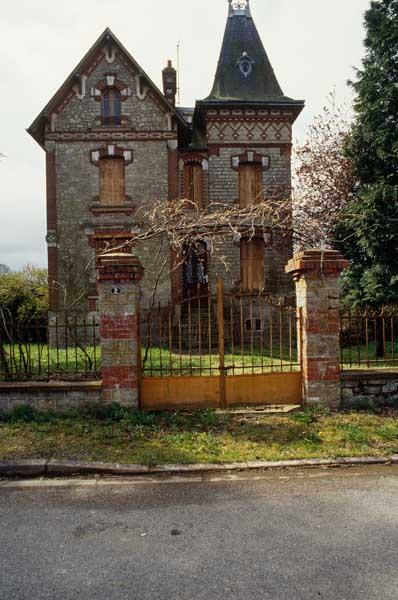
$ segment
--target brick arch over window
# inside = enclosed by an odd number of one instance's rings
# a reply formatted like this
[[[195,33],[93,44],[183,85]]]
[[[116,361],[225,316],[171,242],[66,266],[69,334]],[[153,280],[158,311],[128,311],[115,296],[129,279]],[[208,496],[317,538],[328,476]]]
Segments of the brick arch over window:
[[[108,88],[114,88],[120,92],[121,96],[123,102],[127,100],[131,95],[131,90],[128,85],[124,82],[120,80],[114,75],[106,75],[104,79],[99,81],[91,90],[91,95],[99,102],[101,101],[101,97],[104,91]]]
[[[98,149],[91,151],[90,156],[90,162],[96,166],[100,165],[99,164],[99,160],[103,158],[118,157],[123,158],[126,166],[133,162],[133,154],[132,150],[128,149],[115,145],[105,145]]]
[[[131,95],[131,90],[127,84],[117,78],[116,75],[107,74],[104,79],[100,81],[92,88],[91,93],[92,97],[101,104],[101,125],[116,126],[126,124],[122,114],[122,103],[128,99]]]

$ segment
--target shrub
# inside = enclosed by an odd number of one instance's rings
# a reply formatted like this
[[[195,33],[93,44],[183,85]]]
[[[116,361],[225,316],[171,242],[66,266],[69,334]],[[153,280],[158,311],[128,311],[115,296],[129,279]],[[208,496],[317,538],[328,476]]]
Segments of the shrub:
[[[2,335],[3,342],[7,340],[10,342],[19,343],[30,341],[34,342],[39,340],[42,333],[39,328],[46,322],[48,310],[48,293],[47,270],[27,266],[19,272],[0,273],[0,326],[3,330]]]

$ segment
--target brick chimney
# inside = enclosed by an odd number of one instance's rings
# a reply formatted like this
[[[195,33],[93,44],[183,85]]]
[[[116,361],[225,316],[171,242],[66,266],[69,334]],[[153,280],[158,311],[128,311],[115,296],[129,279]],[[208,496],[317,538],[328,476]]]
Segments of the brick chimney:
[[[163,77],[163,88],[164,94],[171,104],[175,106],[176,101],[177,87],[177,71],[173,68],[171,60],[168,60],[167,67],[163,69],[162,73]]]

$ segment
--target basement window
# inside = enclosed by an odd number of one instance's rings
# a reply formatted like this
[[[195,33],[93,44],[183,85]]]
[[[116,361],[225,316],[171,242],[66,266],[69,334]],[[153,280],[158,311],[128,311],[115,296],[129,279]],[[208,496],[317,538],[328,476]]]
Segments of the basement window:
[[[254,319],[250,319],[246,320],[246,330],[250,332],[252,331],[255,332],[261,332],[263,328],[262,327],[262,323],[261,319],[257,318],[252,318]]]

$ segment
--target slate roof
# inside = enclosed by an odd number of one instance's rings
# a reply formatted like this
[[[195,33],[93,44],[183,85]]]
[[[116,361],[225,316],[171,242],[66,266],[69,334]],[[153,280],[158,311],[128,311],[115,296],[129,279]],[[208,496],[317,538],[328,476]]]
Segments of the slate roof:
[[[304,101],[297,101],[285,96],[279,84],[251,14],[249,1],[246,8],[235,10],[230,0],[229,13],[218,66],[212,91],[210,95],[202,102],[207,104],[225,102],[262,103],[304,105]],[[241,69],[242,63],[246,63]]]

